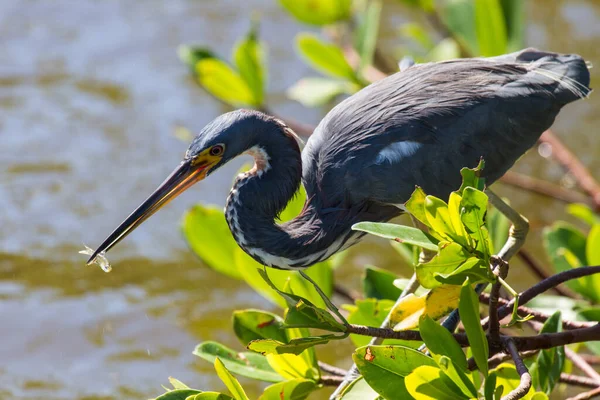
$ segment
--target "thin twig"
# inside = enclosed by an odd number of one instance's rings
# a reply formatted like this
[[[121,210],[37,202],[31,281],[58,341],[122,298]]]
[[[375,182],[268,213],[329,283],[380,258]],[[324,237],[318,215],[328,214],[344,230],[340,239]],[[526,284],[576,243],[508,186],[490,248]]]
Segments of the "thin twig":
[[[567,400],[586,400],[594,398],[600,396],[600,388],[597,388],[590,391],[582,393],[576,396],[568,398]]]
[[[576,353],[567,347],[565,347],[565,353],[566,357],[570,359],[572,363],[590,378],[596,382],[596,386],[600,386],[600,374],[589,364],[581,357]]]
[[[320,361],[318,361],[318,365],[321,370],[329,374],[340,376],[343,376],[348,372],[345,370],[337,367]]]
[[[319,382],[325,386],[337,386],[342,383],[344,377],[340,376],[333,375],[331,376],[321,376],[320,380]]]
[[[521,351],[540,349],[547,349],[570,344],[587,342],[600,340],[600,323],[592,327],[566,331],[555,333],[545,333],[533,336],[513,337],[514,342],[518,349]]]
[[[500,296],[501,280],[498,279],[498,281],[492,285],[489,298],[489,326],[488,331],[491,341],[498,342],[500,337],[500,324],[497,311],[498,311],[498,303]],[[505,279],[508,273],[508,264],[504,261],[496,257],[492,257],[491,264],[492,270],[500,279]]]
[[[567,281],[595,274],[600,272],[600,266],[591,266],[587,267],[581,267],[561,272],[538,283],[523,292],[519,295],[519,301],[518,305],[520,306],[525,304],[535,297],[556,286]],[[512,307],[514,304],[514,298],[505,305],[499,308],[498,311],[499,319],[504,318],[512,312]],[[487,317],[482,322],[482,326],[487,330]]]
[[[519,316],[523,317],[532,316],[532,320],[544,323],[551,316],[540,311],[524,306],[519,306],[518,309]],[[567,320],[562,320],[563,329],[577,329],[594,326],[596,322],[575,321]],[[479,296],[480,301],[486,305],[489,301],[490,295],[487,293],[481,293]],[[503,306],[509,305],[509,300],[503,298],[499,298],[498,303]],[[597,358],[596,363],[600,363],[600,357],[593,356]]]
[[[547,272],[529,252],[523,248],[517,253],[519,258],[523,261],[536,276],[541,280],[549,278],[551,274]],[[560,286],[556,286],[551,289],[560,295],[572,298],[576,298],[577,296],[569,290]]]
[[[562,383],[579,386],[590,388],[595,388],[599,387],[597,383],[594,380],[587,377],[565,373],[561,373],[559,381]]]
[[[518,386],[506,396],[503,397],[502,400],[515,400],[523,398],[530,390],[532,383],[532,378],[520,355],[518,350],[512,338],[508,338],[503,342],[507,351],[511,356],[514,362],[516,369],[520,376],[520,382]]]
[[[600,211],[600,184],[583,164],[562,142],[551,130],[547,130],[540,137],[539,142],[549,144],[552,148],[552,157],[571,173],[580,187],[590,195],[595,205],[595,210]]]
[[[488,368],[494,368],[502,363],[512,358],[509,354],[502,352],[494,355],[488,359]],[[521,357],[524,359],[537,355],[540,352],[537,350],[533,350],[529,351],[521,352]],[[469,370],[473,371],[473,370],[477,369],[477,365],[473,357],[472,357],[467,360],[467,365]]]
[[[600,356],[588,354],[579,354],[586,362],[593,365],[600,364]]]
[[[498,180],[502,183],[532,192],[541,195],[568,203],[583,203],[591,206],[595,205],[589,197],[582,193],[572,190],[568,190],[548,181],[528,176],[512,171],[507,171],[504,176]]]

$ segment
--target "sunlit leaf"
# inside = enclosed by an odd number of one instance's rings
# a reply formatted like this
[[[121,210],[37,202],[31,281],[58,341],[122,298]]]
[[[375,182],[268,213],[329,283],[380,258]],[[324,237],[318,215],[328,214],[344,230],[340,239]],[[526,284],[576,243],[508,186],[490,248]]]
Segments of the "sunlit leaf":
[[[385,400],[376,393],[361,376],[352,382],[345,390],[342,394],[341,400]]]
[[[259,106],[260,104],[255,98],[251,89],[243,78],[239,74],[223,61],[211,58],[207,58],[199,61],[196,65],[196,76],[201,86],[218,99],[228,104],[235,106]]]
[[[406,387],[411,396],[416,400],[446,400],[469,399],[469,397],[464,395],[451,381],[442,379],[443,372],[437,367],[424,365],[416,368],[405,378]]]
[[[319,370],[306,362],[305,358],[299,355],[293,354],[266,354],[267,361],[276,372],[287,379],[295,379],[299,378],[303,379],[316,380],[319,378]]]
[[[304,23],[316,25],[322,25],[329,24],[349,18],[351,10],[351,0],[279,0],[280,4],[291,14],[297,19]]]
[[[233,328],[236,335],[245,347],[250,341],[260,339],[273,339],[284,342],[288,340],[285,332],[283,319],[277,315],[265,311],[257,310],[238,310],[233,313]]]
[[[467,370],[456,366],[456,364],[452,359],[447,356],[441,356],[436,359],[436,361],[442,373],[440,376],[442,381],[446,382],[446,385],[450,387],[456,386],[461,392],[465,396],[470,399],[478,397],[478,391],[467,374]]]
[[[360,222],[352,226],[352,229],[365,232],[388,239],[396,240],[402,242],[412,244],[430,250],[438,251],[437,240],[433,238],[419,229],[411,227],[389,223]]]
[[[194,253],[200,257],[207,266],[221,273],[236,279],[241,279],[242,275],[236,265],[233,255],[238,246],[233,237],[226,222],[222,209],[210,206],[205,206],[199,204],[189,209],[184,215],[182,222],[182,228],[184,236],[188,244]]]
[[[200,344],[194,349],[193,354],[214,364],[217,357],[222,361],[226,368],[234,373],[251,378],[269,382],[278,382],[284,379],[272,369],[264,356],[253,352],[245,352],[239,353],[217,342],[208,341]]]
[[[590,226],[595,224],[600,223],[600,215],[596,214],[591,208],[586,205],[578,203],[574,203],[567,205],[566,209],[569,214],[577,218],[586,224]]]
[[[370,387],[385,398],[392,399],[406,399],[410,398],[403,379],[410,374],[416,368],[423,365],[436,366],[434,360],[419,351],[401,346],[365,346],[357,349],[353,355],[353,359],[363,377]]]
[[[249,400],[245,392],[242,387],[238,381],[227,369],[223,363],[219,358],[216,358],[214,365],[218,376],[228,389],[232,395],[236,400]]]
[[[457,239],[457,235],[453,228],[449,213],[448,206],[444,201],[434,196],[428,195],[425,199],[425,214],[429,226],[438,234],[445,238],[455,240]]]
[[[436,278],[437,275],[447,275],[451,273],[471,257],[464,247],[455,242],[439,242],[440,250],[429,262],[418,264],[415,270],[420,284],[424,287],[428,288],[432,288],[442,285]]]
[[[335,45],[323,42],[319,38],[312,34],[302,33],[297,35],[296,40],[298,50],[304,59],[315,69],[325,74],[336,77],[351,80],[355,80],[355,75],[354,71],[347,61],[341,49]]]
[[[201,393],[201,390],[187,389],[176,389],[163,394],[154,400],[186,400],[190,396]]]
[[[426,315],[433,319],[438,319],[449,314],[452,310],[458,306],[458,302],[460,291],[460,286],[452,285],[441,285],[431,290],[425,295],[418,297],[411,294],[402,299],[393,310],[391,317],[392,322],[394,325],[394,330],[401,331],[416,328],[422,315]]]
[[[496,374],[496,387],[503,386],[503,394],[505,395],[518,387],[520,383],[520,377],[513,364],[503,363],[491,371]],[[546,400],[549,398],[542,392],[536,393],[533,384],[529,391],[522,399],[525,400]]]
[[[459,310],[460,316],[468,338],[475,361],[480,371],[487,377],[488,373],[488,365],[489,351],[487,339],[480,323],[479,305],[478,296],[472,287],[469,280],[466,280],[462,287],[460,295]]]
[[[258,400],[303,400],[318,387],[315,382],[311,380],[297,378],[272,385],[266,388]]]
[[[180,45],[177,50],[178,55],[181,61],[189,67],[192,72],[195,72],[196,65],[200,60],[210,58],[217,58],[215,54],[209,49],[204,47],[191,46],[185,45]]]
[[[214,392],[204,392],[188,398],[184,400],[233,400],[233,397],[230,396],[222,393]]]
[[[596,223],[591,229],[588,235],[586,246],[586,252],[587,264],[593,266],[600,265],[600,223]],[[600,286],[596,288],[600,290]]]
[[[504,54],[507,50],[507,38],[505,22],[503,12],[499,0],[478,0],[474,2],[475,4],[475,13],[477,40],[479,45],[479,53],[483,56],[489,57]]]
[[[478,190],[483,191],[485,187],[485,178],[482,177],[482,172],[485,167],[485,162],[483,157],[475,168],[467,168],[465,167],[460,170],[460,173],[462,177],[462,182],[461,186],[458,191],[458,192],[462,194],[466,187],[471,187]]]
[[[253,27],[246,37],[239,42],[235,47],[233,53],[233,59],[240,75],[249,87],[253,95],[255,105],[261,105],[264,101],[264,95],[266,70],[265,53],[264,46],[257,38],[257,28]]]

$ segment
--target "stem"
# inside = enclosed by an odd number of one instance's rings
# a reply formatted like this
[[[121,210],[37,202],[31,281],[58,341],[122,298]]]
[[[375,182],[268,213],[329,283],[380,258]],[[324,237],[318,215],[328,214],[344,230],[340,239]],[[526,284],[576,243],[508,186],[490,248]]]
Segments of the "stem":
[[[587,392],[582,393],[574,397],[569,398],[566,400],[585,400],[592,399],[592,398],[600,396],[600,387],[597,388]]]
[[[572,361],[574,365],[587,375],[590,378],[596,382],[596,386],[600,386],[600,374],[589,364],[581,357],[576,353],[567,347],[565,347],[565,355]]]
[[[598,388],[597,382],[589,378],[577,375],[574,375],[565,373],[561,373],[560,378],[560,382],[572,385],[581,386],[591,388]]]
[[[541,280],[549,278],[552,275],[546,271],[528,251],[522,248],[517,254],[517,255],[529,268],[537,277]],[[551,289],[560,295],[572,298],[577,298],[577,295],[572,292],[568,289],[558,286]]]
[[[515,400],[523,398],[529,391],[532,385],[532,378],[520,355],[516,346],[512,339],[505,339],[505,347],[508,352],[511,356],[514,362],[516,368],[521,378],[519,386],[512,391],[507,395],[503,397],[502,400]]]
[[[319,361],[318,360],[318,365],[321,370],[326,373],[343,377],[348,372],[345,370],[326,363]]]

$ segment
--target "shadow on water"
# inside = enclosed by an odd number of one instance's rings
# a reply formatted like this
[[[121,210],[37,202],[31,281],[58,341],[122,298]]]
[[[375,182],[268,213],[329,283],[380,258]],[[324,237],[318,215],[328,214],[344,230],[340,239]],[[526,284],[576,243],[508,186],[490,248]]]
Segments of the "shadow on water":
[[[0,3],[0,145],[0,317],[0,399],[138,399],[156,396],[170,374],[196,387],[219,389],[223,386],[213,375],[211,366],[190,354],[197,342],[214,339],[241,350],[230,328],[231,310],[251,307],[270,308],[266,301],[239,282],[221,276],[205,268],[187,250],[176,224],[185,209],[197,201],[223,205],[235,171],[245,160],[228,165],[152,218],[111,253],[114,269],[110,274],[84,265],[85,258],[77,254],[84,242],[94,246],[176,166],[187,146],[172,135],[175,125],[197,129],[225,110],[194,85],[174,53],[179,43],[207,43],[227,57],[232,45],[248,28],[248,10],[258,10],[262,16],[261,34],[268,40],[270,69],[269,97],[279,113],[317,124],[320,110],[308,110],[284,98],[284,90],[301,77],[313,74],[299,61],[290,44],[298,31],[311,29],[294,24],[273,2],[249,1],[241,8],[236,0],[212,1],[182,0],[168,2],[14,1]],[[599,66],[600,6],[593,0],[547,2],[530,1],[527,44],[556,51],[580,53]],[[565,109],[554,129],[593,171],[600,171],[600,135],[596,135],[600,96]],[[361,265],[372,264],[408,275],[385,242],[371,240],[352,249],[347,265],[335,272],[344,284],[359,288]],[[562,204],[501,186],[496,189],[531,219],[533,231],[527,245],[540,256],[540,229],[564,214]],[[518,161],[516,171],[570,185],[561,168],[531,152]],[[390,51],[394,51],[397,27],[409,17],[396,1],[388,1],[381,34]],[[323,361],[348,365],[350,347],[338,344],[318,350]],[[518,263],[511,274],[519,289],[528,286],[534,278],[519,271]],[[254,382],[243,380],[253,398],[260,388]],[[592,70],[593,81],[599,81],[598,68]]]

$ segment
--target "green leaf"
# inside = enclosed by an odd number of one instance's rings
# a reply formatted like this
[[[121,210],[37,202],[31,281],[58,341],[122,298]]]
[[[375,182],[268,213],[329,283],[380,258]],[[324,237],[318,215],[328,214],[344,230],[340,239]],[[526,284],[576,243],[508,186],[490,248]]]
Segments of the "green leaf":
[[[459,41],[470,51],[471,55],[477,55],[479,51],[475,20],[475,2],[471,0],[447,0],[444,4],[441,14],[443,20],[448,28]]]
[[[222,393],[214,392],[205,392],[198,394],[191,398],[187,398],[186,400],[232,400],[234,399],[230,396]]]
[[[462,264],[470,258],[470,256],[463,246],[455,242],[440,242],[440,252],[432,258],[429,262],[418,264],[415,269],[419,281],[422,286],[426,288],[432,288],[442,285],[436,278],[439,275],[445,276],[453,272]]]
[[[467,375],[467,370],[465,369],[457,368],[453,360],[446,356],[441,356],[436,360],[440,369],[442,372],[441,377],[442,381],[446,381],[446,385],[450,387],[456,386],[461,392],[461,394],[469,398],[478,398],[478,392],[473,383]],[[447,382],[448,380],[452,383]]]
[[[423,365],[436,366],[435,362],[431,358],[416,350],[401,346],[365,346],[357,349],[353,355],[353,359],[363,377],[370,387],[385,398],[392,399],[406,399],[410,398],[403,379],[410,374],[416,368]]]
[[[485,224],[485,218],[488,202],[488,196],[483,192],[471,187],[466,187],[463,192],[462,198],[460,204],[461,210],[461,219],[468,232],[472,234],[477,234]]]
[[[429,250],[437,251],[438,249],[437,240],[419,229],[411,227],[388,223],[360,222],[353,225],[351,229],[366,232],[377,236],[422,247]]]
[[[429,227],[428,222],[425,211],[425,200],[427,196],[421,187],[416,187],[408,201],[404,204],[406,209],[412,216],[425,225]]]
[[[178,55],[181,61],[185,64],[195,73],[195,68],[198,61],[209,58],[217,58],[215,54],[209,49],[204,47],[199,47],[184,45],[180,45],[177,50]]]
[[[336,97],[345,93],[350,94],[356,91],[356,87],[346,81],[336,80],[328,78],[314,77],[309,77],[301,79],[288,89],[286,93],[289,98],[297,101],[306,107],[318,107],[334,101]]]
[[[402,290],[395,286],[394,281],[398,278],[395,274],[379,268],[371,266],[366,267],[362,281],[363,285],[363,292],[366,298],[396,300],[402,292]]]
[[[492,241],[492,245],[490,251],[491,254],[497,254],[502,249],[508,238],[509,231],[511,224],[509,220],[500,212],[495,207],[489,207],[486,220],[486,226]],[[506,198],[502,200],[510,205]]]
[[[477,39],[479,46],[479,53],[483,56],[489,57],[504,54],[507,50],[507,38],[505,22],[503,12],[499,0],[477,0],[475,3],[475,12]]]
[[[156,398],[155,400],[186,400],[190,396],[201,393],[201,391],[192,389],[175,389],[177,390],[172,390]]]
[[[508,363],[503,363],[490,372],[496,374],[496,388],[503,386],[503,394],[505,395],[517,388],[520,382],[520,377],[514,366]],[[530,391],[521,399],[526,400],[547,400],[548,398],[545,394],[540,392],[536,393],[532,384]]]
[[[461,347],[448,330],[427,316],[420,317],[419,326],[419,330],[424,341],[428,349],[433,355],[449,357],[455,365],[464,371],[467,371],[467,361]]]
[[[298,378],[296,379],[290,380],[272,385],[266,388],[265,390],[258,400],[302,400],[307,398],[309,394],[316,390],[317,386],[315,382],[311,380]]]
[[[210,58],[199,60],[195,67],[196,75],[199,82],[207,91],[218,99],[226,103],[236,107],[243,106],[260,106],[253,94],[251,89],[238,72],[234,71],[231,67],[221,60]]]
[[[322,25],[329,24],[350,18],[351,12],[351,0],[279,0],[279,3],[292,15],[301,22],[314,25]]]
[[[420,366],[413,371],[405,379],[406,388],[412,397],[417,400],[445,400],[468,399],[455,385],[452,385],[452,381],[442,379],[443,373],[439,368],[431,366]]]
[[[384,300],[366,299],[356,301],[355,305],[345,305],[344,308],[350,312],[347,318],[348,322],[352,324],[368,326],[381,326],[384,320],[394,305],[395,302],[391,300]],[[367,336],[354,334],[349,336],[356,347],[367,345],[370,342],[371,338]],[[402,345],[415,348],[419,346],[419,342],[390,339],[386,339],[383,343],[388,344]]]
[[[500,0],[501,5],[503,12],[507,34],[508,44],[507,51],[512,52],[517,51],[523,47],[523,44],[525,12],[524,7],[526,3],[521,0]]]
[[[175,390],[176,389],[191,389],[191,388],[182,382],[175,378],[171,377],[168,377],[169,381]]]
[[[459,306],[459,313],[465,329],[473,354],[476,364],[486,378],[488,375],[488,365],[489,351],[487,339],[480,323],[479,306],[478,297],[471,285],[468,278],[463,285],[461,290]]]
[[[453,228],[447,204],[442,200],[434,196],[428,195],[425,199],[425,214],[429,226],[439,235],[445,238],[456,240],[457,235]]]
[[[304,377],[308,379],[317,380],[320,378],[320,371],[315,349],[311,346],[299,355],[307,367],[307,371],[304,375],[298,377]],[[294,340],[311,337],[310,329],[304,328],[292,328],[286,330],[288,337],[288,342]],[[289,354],[283,357],[297,357],[297,356]],[[273,355],[267,357],[271,358],[281,357]]]
[[[536,386],[549,395],[559,381],[560,377],[565,361],[565,354],[564,345],[546,350],[541,350],[537,358],[535,365],[536,374],[531,374],[537,377],[537,381],[534,377],[534,382],[537,382]],[[545,322],[539,334],[548,333],[562,332],[562,321],[560,311],[557,311]]]
[[[265,52],[262,43],[257,40],[257,27],[252,27],[251,31],[235,46],[233,54],[233,59],[240,74],[253,94],[255,105],[262,105],[264,102],[265,76]]]
[[[356,379],[346,388],[342,394],[341,400],[385,400],[376,393],[361,376]]]
[[[341,49],[335,45],[322,42],[319,38],[312,34],[304,33],[299,33],[296,38],[296,42],[298,50],[303,58],[315,69],[325,74],[335,77],[347,79],[351,81],[357,80],[353,69],[347,62]]]
[[[208,341],[198,345],[193,352],[193,354],[214,364],[217,356],[227,368],[234,373],[254,379],[270,382],[279,382],[284,379],[273,370],[264,356],[251,352],[247,352],[239,353],[217,342]]]
[[[250,400],[247,396],[242,387],[235,377],[229,372],[223,363],[219,358],[216,358],[214,364],[217,374],[221,380],[226,386],[231,393],[235,400]]]
[[[259,310],[238,310],[233,313],[233,328],[236,335],[245,347],[250,341],[260,339],[273,339],[284,342],[288,340],[285,332],[283,319],[277,315],[267,312]]]
[[[568,213],[586,224],[590,226],[595,224],[600,223],[600,215],[595,214],[591,208],[586,205],[577,203],[573,203],[568,205],[567,205],[566,209]]]
[[[481,259],[475,257],[471,257],[466,260],[457,268],[453,271],[449,273],[436,273],[435,278],[439,283],[454,285],[461,285],[467,277],[473,282],[487,281],[491,283],[492,281],[490,277],[488,277],[488,268]]]
[[[485,178],[480,177],[485,166],[485,162],[483,157],[475,168],[469,168],[463,167],[460,171],[462,178],[462,182],[461,186],[458,191],[461,195],[465,189],[465,188],[470,187],[474,188],[478,190],[483,191],[485,187]]]
[[[359,55],[359,63],[358,70],[361,71],[372,63],[377,41],[382,4],[380,0],[375,0],[368,3],[366,10],[363,14],[357,16],[360,20],[359,24],[355,32],[355,47]]]
[[[495,400],[496,382],[496,375],[494,371],[491,371],[485,381],[484,386],[484,394],[485,400]]]
[[[288,343],[283,343],[272,339],[256,340],[249,343],[248,348],[253,351],[264,355],[269,354],[290,354],[299,355],[305,350],[317,345],[325,344],[332,340],[337,340],[341,338],[340,336],[331,334],[331,335],[298,338],[290,340]]]
[[[182,228],[184,236],[188,244],[194,253],[203,260],[206,265],[215,270],[230,277],[238,279],[242,279],[242,275],[236,265],[233,255],[238,246],[232,236],[223,214],[222,209],[198,204],[190,209],[183,215]]]
[[[586,246],[586,252],[587,264],[593,266],[600,265],[600,223],[596,223],[591,229],[588,235]],[[599,285],[596,289],[600,289]]]

